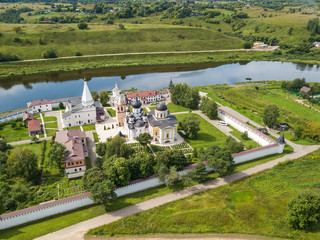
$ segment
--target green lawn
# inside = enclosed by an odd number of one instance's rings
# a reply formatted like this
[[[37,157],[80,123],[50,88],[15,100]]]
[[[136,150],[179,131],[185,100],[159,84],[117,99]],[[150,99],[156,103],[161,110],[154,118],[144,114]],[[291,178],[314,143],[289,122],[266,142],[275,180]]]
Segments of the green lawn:
[[[174,116],[176,116],[178,121],[180,122],[183,118],[189,115],[193,115],[197,117],[200,121],[200,130],[197,135],[196,139],[189,139],[185,138],[186,141],[194,148],[202,148],[200,147],[206,148],[212,145],[225,146],[225,143],[227,136],[220,131],[211,124],[197,114],[187,113],[189,114],[178,114]]]
[[[154,107],[149,107],[150,111],[154,110],[156,108]]]
[[[93,134],[95,142],[99,142],[99,138],[97,134],[97,133],[94,132]]]
[[[48,123],[45,123],[45,127],[48,128],[53,128],[58,129],[58,123],[56,122],[52,122]]]
[[[318,188],[320,175],[320,163],[318,160],[320,156],[320,150],[306,156],[288,163],[283,164],[233,183],[179,200],[126,218],[90,231],[89,234],[110,235],[119,236],[123,234],[128,235],[151,234],[223,233],[261,235],[273,238],[285,238],[307,240],[316,240],[320,238],[320,224],[315,225],[313,229],[308,232],[291,229],[286,223],[287,207],[288,201],[302,192],[308,190],[316,193],[320,193]]]
[[[14,129],[9,125],[11,124],[8,124],[1,127],[0,128],[0,136],[1,136],[5,138],[7,142],[12,142],[24,140],[30,139],[29,135],[28,128],[23,126],[19,127],[18,127],[15,129]],[[20,124],[22,125],[22,123]]]
[[[115,110],[111,108],[108,108],[106,109],[109,114],[111,117],[115,117],[116,115],[116,111]]]
[[[57,131],[57,130],[50,129],[46,129],[47,136],[55,136]]]
[[[82,126],[84,131],[90,131],[95,130],[95,124],[91,124],[89,125],[84,125]]]
[[[181,112],[189,112],[190,110],[191,109],[181,106],[177,105],[171,102],[167,105],[167,106],[170,113]]]
[[[50,117],[44,116],[45,114],[43,116],[44,122],[58,121],[57,120],[57,118],[53,116],[48,116]]]
[[[87,169],[93,168],[92,167],[91,161],[89,157],[87,157],[85,158],[86,162]]]

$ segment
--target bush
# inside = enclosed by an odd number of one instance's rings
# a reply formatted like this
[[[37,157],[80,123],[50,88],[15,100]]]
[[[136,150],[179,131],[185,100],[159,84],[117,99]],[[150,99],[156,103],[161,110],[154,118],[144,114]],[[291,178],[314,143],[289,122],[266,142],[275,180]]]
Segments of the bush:
[[[299,195],[298,196],[298,197],[290,201],[288,205],[289,210],[288,213],[287,220],[291,227],[297,229],[308,229],[310,228],[312,224],[317,223],[319,222],[320,216],[320,196],[313,193],[303,193]]]
[[[126,30],[126,29],[123,24],[119,24],[118,26],[120,30]]]
[[[75,54],[75,56],[82,56],[81,52],[77,50]]]
[[[88,29],[88,24],[84,22],[80,22],[79,24],[78,22],[78,27],[81,31],[82,30]]]
[[[57,55],[54,49],[50,48],[48,49],[44,52],[43,53],[43,58],[56,58],[57,56]]]
[[[246,42],[243,44],[243,48],[246,49],[251,49],[252,45],[250,42]]]

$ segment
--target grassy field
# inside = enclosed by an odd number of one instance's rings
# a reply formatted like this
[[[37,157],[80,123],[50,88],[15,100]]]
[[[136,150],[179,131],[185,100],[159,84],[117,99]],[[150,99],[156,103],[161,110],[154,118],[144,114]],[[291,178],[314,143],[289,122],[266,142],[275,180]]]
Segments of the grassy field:
[[[99,142],[99,138],[96,132],[93,133],[94,139],[96,143]]]
[[[31,139],[29,136],[28,128],[27,128],[23,126],[18,127],[15,129],[14,129],[9,125],[11,124],[9,124],[2,126],[0,129],[0,135],[5,138],[8,143],[18,141],[24,140]]]
[[[45,122],[57,121],[57,118],[53,116],[49,116],[49,117],[43,115],[44,122]]]
[[[251,139],[247,140],[246,140],[241,137],[243,133],[242,133],[231,126],[229,126],[231,125],[227,126],[233,130],[229,133],[231,134],[242,142],[246,147],[248,149],[259,147],[260,145]]]
[[[184,139],[194,148],[202,148],[200,147],[206,148],[212,145],[225,146],[225,143],[227,136],[204,119],[198,115],[196,114],[188,113],[190,114],[178,114],[174,116],[176,116],[178,121],[180,122],[184,117],[191,115],[196,116],[200,121],[200,130],[197,135],[198,136],[194,139],[190,139],[186,138]]]
[[[294,161],[283,164],[233,183],[167,204],[126,218],[122,221],[118,221],[90,231],[89,234],[110,235],[133,235],[146,234],[177,233],[234,233],[256,235],[264,235],[270,237],[301,239],[320,239],[320,224],[317,224],[312,230],[308,232],[291,229],[286,223],[287,205],[289,200],[304,191],[309,190],[319,194],[318,184],[318,180],[320,176],[320,164],[318,160],[320,152],[319,150],[315,152]]]
[[[57,122],[48,122],[50,123],[45,123],[45,127],[48,128],[53,128],[58,129],[58,125]]]
[[[9,26],[3,25],[2,37],[0,39],[0,46],[2,46],[2,52],[16,55],[21,59],[37,59],[42,58],[42,53],[46,50],[50,48],[54,49],[59,57],[70,56],[75,56],[77,51],[84,55],[92,55],[108,53],[149,52],[172,51],[222,49],[238,49],[242,47],[243,41],[238,38],[230,37],[218,31],[204,28],[164,25],[166,24],[156,25],[127,25],[125,31],[120,30],[113,26],[104,25],[99,27],[89,24],[89,30],[78,30],[76,24],[57,24],[53,25],[37,24],[32,24],[16,25],[8,24]],[[23,33],[16,33],[11,29],[17,26],[22,26]],[[45,44],[39,44],[40,37]]]
[[[168,105],[167,103],[167,107],[170,113],[181,112],[189,112],[190,110],[191,109],[181,106],[177,105],[171,102]]]

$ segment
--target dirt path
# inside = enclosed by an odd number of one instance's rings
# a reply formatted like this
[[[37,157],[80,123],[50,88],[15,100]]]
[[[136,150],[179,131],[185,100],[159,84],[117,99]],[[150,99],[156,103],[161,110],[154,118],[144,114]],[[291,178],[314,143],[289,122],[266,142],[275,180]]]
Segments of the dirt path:
[[[38,59],[32,59],[15,61],[1,62],[0,63],[1,64],[14,63],[25,62],[46,61],[64,59],[69,59],[86,58],[95,57],[116,56],[120,56],[141,55],[148,55],[169,54],[179,54],[200,53],[206,53],[223,52],[227,52],[248,51],[273,51],[278,47],[275,47],[271,49],[236,49],[216,50],[212,50],[192,51],[178,51],[158,52],[144,52],[128,53],[124,53],[104,54],[90,55],[76,56],[60,57],[56,58]]]
[[[180,234],[174,234],[170,235],[151,235],[135,237],[111,237],[113,238],[105,237],[94,237],[96,236],[85,237],[85,240],[112,240],[116,239],[121,240],[174,240],[271,240],[270,238],[251,236],[243,235],[215,234],[189,234],[191,235],[184,234],[178,235]]]
[[[64,240],[70,239],[77,240],[84,239],[84,234],[91,229],[107,224],[108,224],[123,218],[129,216],[160,206],[164,204],[184,198],[211,189],[219,187],[246,177],[259,172],[273,167],[279,163],[291,159],[295,159],[314,151],[320,147],[320,146],[315,145],[313,146],[307,146],[301,151],[291,153],[276,159],[239,172],[237,172],[225,177],[212,180],[205,183],[196,185],[179,191],[161,196],[126,207],[125,208],[110,212],[94,218],[81,222],[60,230],[37,238],[39,240]]]

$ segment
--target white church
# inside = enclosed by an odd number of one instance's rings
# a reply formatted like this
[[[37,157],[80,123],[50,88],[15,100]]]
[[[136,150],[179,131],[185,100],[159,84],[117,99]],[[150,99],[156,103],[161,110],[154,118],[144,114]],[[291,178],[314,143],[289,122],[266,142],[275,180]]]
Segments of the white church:
[[[84,79],[84,86],[81,100],[80,98],[69,99],[66,105],[65,111],[62,116],[63,127],[68,127],[84,125],[91,124],[105,120],[105,114],[104,109],[100,102],[101,101],[94,101],[87,85],[87,81]]]

